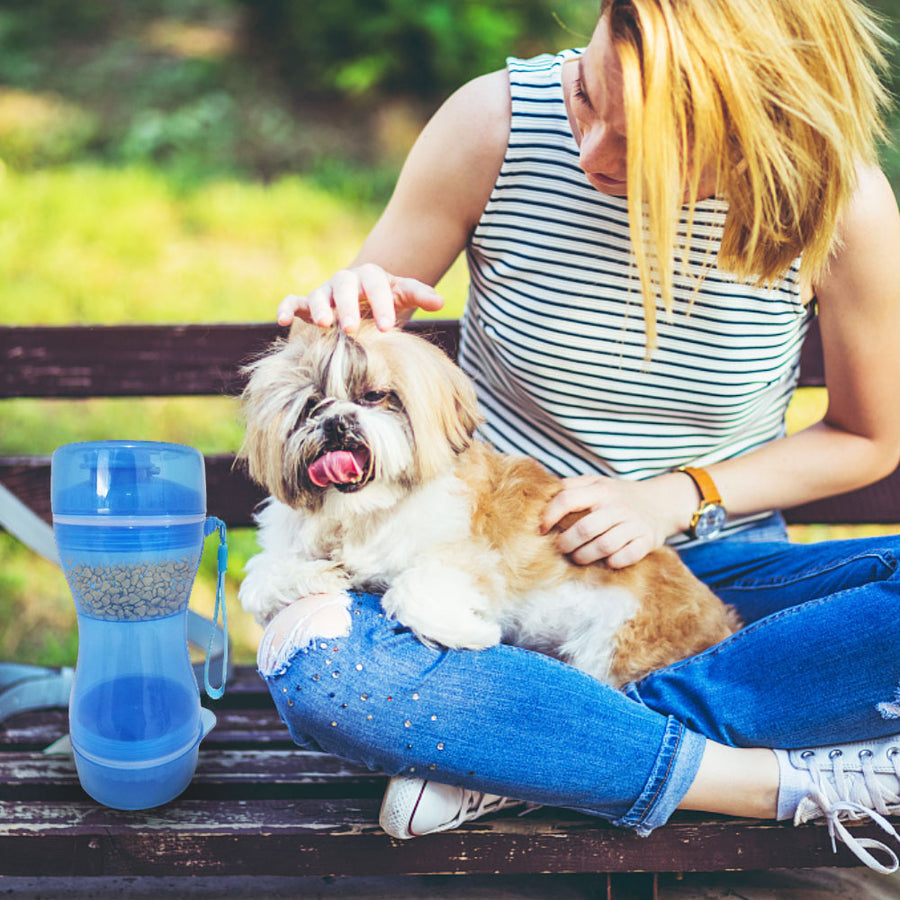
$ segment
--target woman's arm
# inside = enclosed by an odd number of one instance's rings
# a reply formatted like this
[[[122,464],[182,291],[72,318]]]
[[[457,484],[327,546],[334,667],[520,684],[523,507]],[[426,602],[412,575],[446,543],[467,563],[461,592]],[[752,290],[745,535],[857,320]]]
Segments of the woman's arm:
[[[746,457],[709,467],[728,507],[734,514],[786,507],[864,486],[893,472],[900,457],[900,272],[900,215],[888,181],[878,169],[863,169],[853,201],[842,219],[838,245],[827,273],[815,286],[823,345],[828,406],[822,421],[792,436],[772,444]]]
[[[707,467],[730,514],[739,515],[788,507],[863,486],[891,473],[900,459],[900,216],[890,185],[880,170],[861,169],[856,195],[842,220],[838,245],[827,274],[814,286],[819,308],[829,402],[823,421],[748,454]],[[681,473],[669,473],[643,482],[624,482],[592,475],[567,480],[567,487],[549,506],[543,525],[548,529],[569,512],[590,510],[578,523],[560,536],[560,548],[581,564],[605,558],[614,568],[631,564],[662,543],[668,537],[687,528],[700,499],[691,478]]]
[[[331,325],[336,318],[349,333],[359,327],[360,305],[368,306],[378,326],[386,330],[418,308],[439,309],[443,302],[432,288],[462,251],[489,198],[505,154],[510,123],[509,77],[504,69],[476,79],[459,89],[443,104],[419,136],[405,163],[390,201],[349,268],[340,272],[306,296],[290,295],[279,306],[278,321],[287,325],[295,316],[322,326]]]

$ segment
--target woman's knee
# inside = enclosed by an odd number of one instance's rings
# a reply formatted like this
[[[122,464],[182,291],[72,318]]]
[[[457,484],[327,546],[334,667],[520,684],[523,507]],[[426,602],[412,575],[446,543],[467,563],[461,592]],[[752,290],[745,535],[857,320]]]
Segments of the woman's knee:
[[[258,649],[257,663],[261,676],[271,677],[284,671],[297,652],[311,646],[316,639],[331,640],[348,636],[351,628],[350,597],[347,593],[335,594],[317,594],[299,600],[282,610],[270,621],[265,630]]]

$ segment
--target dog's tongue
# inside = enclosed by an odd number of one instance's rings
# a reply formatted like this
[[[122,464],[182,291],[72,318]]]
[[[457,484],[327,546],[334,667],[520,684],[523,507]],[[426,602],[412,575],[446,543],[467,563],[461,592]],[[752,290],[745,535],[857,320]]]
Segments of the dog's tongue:
[[[359,481],[363,474],[363,466],[361,460],[355,452],[341,450],[328,452],[313,462],[308,469],[309,478],[317,487],[325,487],[331,484],[340,484],[353,483]]]

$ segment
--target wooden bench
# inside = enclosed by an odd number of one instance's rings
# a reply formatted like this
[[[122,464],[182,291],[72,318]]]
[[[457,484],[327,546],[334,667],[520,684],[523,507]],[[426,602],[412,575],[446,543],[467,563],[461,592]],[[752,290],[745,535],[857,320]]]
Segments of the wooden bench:
[[[614,897],[622,873],[631,873],[626,890],[656,896],[657,873],[857,865],[856,859],[841,846],[835,856],[825,828],[683,813],[645,839],[583,815],[550,809],[469,823],[458,830],[403,843],[389,838],[376,825],[385,777],[294,746],[261,681],[250,667],[237,668],[224,699],[213,705],[219,723],[202,745],[196,777],[184,796],[158,810],[136,813],[111,810],[94,803],[80,790],[71,757],[41,752],[67,732],[67,713],[61,709],[22,713],[0,724],[0,876],[337,875],[595,873],[605,878],[606,897]],[[234,394],[241,388],[239,366],[281,333],[272,325],[230,325],[0,328],[0,398],[67,398]],[[862,491],[788,511],[790,523],[888,523],[900,521],[900,470],[888,479]],[[232,526],[248,526],[260,494],[223,453],[207,457],[209,511]],[[44,518],[50,520],[48,458],[0,458],[0,481]],[[820,344],[814,327],[803,351],[803,385],[823,384]],[[414,324],[455,354],[459,331],[455,322]],[[853,825],[853,831],[878,837],[877,828]]]

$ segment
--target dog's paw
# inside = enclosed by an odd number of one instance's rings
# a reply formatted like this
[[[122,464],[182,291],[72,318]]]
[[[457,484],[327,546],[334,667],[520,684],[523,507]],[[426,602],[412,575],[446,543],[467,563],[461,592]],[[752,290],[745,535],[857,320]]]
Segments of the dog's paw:
[[[331,561],[322,560],[279,557],[271,552],[265,551],[249,559],[245,569],[246,574],[239,590],[238,597],[244,609],[254,617],[258,624],[265,626],[281,611],[302,598],[322,594],[343,594],[348,587],[348,579]]]
[[[465,573],[443,567],[439,569],[411,569],[398,577],[382,598],[382,606],[387,614],[409,628],[425,643],[438,644],[451,649],[465,649],[480,650],[499,644],[501,639],[501,627],[499,621],[489,615],[489,604]]]

